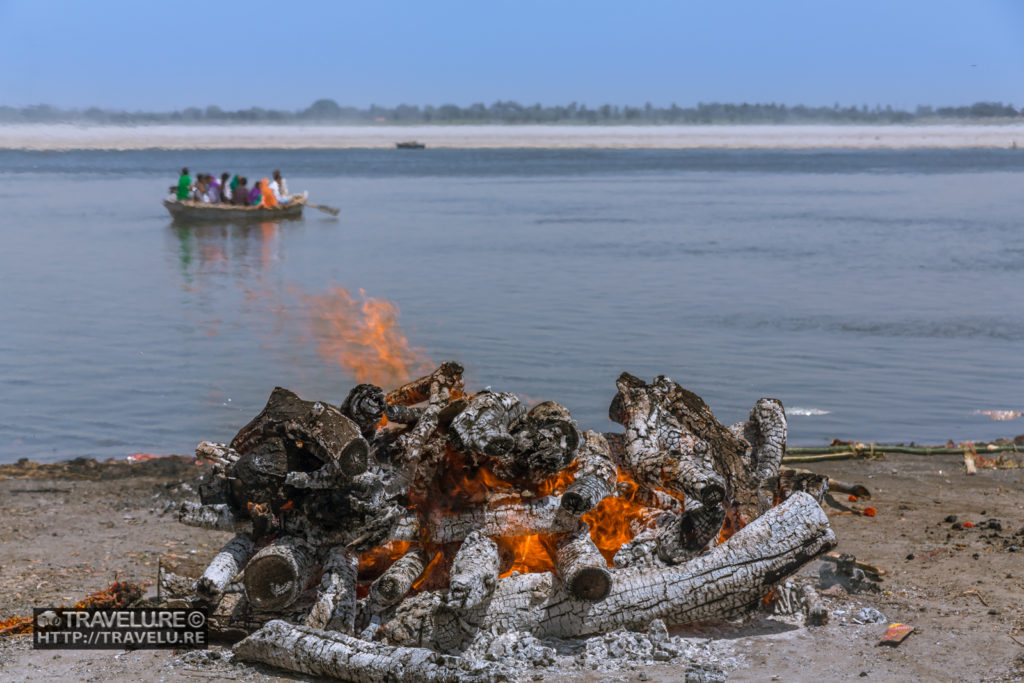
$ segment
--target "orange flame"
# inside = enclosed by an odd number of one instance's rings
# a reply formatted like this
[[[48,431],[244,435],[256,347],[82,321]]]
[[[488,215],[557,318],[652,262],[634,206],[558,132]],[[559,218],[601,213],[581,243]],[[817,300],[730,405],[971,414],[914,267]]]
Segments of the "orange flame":
[[[367,297],[364,290],[359,289],[359,298],[353,297],[346,288],[336,287],[323,295],[306,295],[305,300],[312,312],[312,329],[321,356],[344,367],[353,374],[358,382],[370,382],[383,386],[399,384],[409,380],[414,374],[429,369],[430,363],[421,349],[411,347],[398,323],[399,310],[395,304],[384,299]]]
[[[499,578],[504,578],[514,572],[526,573],[555,571],[555,542],[556,536],[536,534],[528,536],[516,537],[505,537],[495,539],[499,549],[499,555],[504,558],[511,558],[511,564],[507,570],[500,574]]]

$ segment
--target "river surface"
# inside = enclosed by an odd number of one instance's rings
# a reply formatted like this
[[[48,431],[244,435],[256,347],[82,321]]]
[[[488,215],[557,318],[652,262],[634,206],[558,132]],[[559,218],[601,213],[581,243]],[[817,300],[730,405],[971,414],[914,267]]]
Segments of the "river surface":
[[[906,151],[429,150],[370,150],[46,152],[0,151],[0,231],[0,460],[122,457],[135,453],[190,453],[200,440],[226,441],[261,408],[276,384],[308,398],[340,403],[357,378],[390,386],[447,358],[464,363],[470,387],[518,392],[529,401],[558,400],[587,428],[612,429],[606,412],[622,370],[649,379],[663,373],[702,396],[724,423],[742,420],[759,396],[779,397],[790,413],[790,445],[821,445],[835,438],[882,442],[940,443],[1010,436],[1024,432],[1024,419],[995,421],[980,411],[1024,409],[1024,153],[1010,150]],[[196,172],[240,172],[254,179],[281,167],[293,190],[309,190],[311,200],[343,209],[338,219],[308,208],[302,221],[248,225],[173,224],[160,202],[184,165]]]

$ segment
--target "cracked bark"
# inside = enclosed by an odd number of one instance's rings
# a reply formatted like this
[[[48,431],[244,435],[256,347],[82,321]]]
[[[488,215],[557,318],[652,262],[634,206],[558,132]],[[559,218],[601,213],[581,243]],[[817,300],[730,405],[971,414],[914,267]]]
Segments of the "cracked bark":
[[[741,614],[755,608],[776,583],[837,543],[822,508],[806,493],[798,492],[736,533],[727,541],[683,565],[676,567],[614,570],[612,590],[603,601],[591,602],[574,598],[563,583],[548,573],[514,575],[499,581],[481,621],[481,630],[524,631],[539,637],[573,637],[611,631],[618,628],[640,628],[656,618],[674,625]],[[425,629],[417,637],[433,640],[433,633]]]
[[[434,613],[434,619],[437,640],[443,644],[443,649],[454,649],[477,631],[478,623],[472,618],[483,612],[498,580],[500,560],[497,544],[481,532],[474,532],[467,537],[455,555],[451,569],[448,593]]]
[[[336,547],[331,549],[325,562],[317,600],[306,617],[304,625],[311,628],[324,629],[349,634],[354,632],[357,609],[356,586],[358,567],[358,558],[344,548]]]
[[[582,515],[596,507],[603,499],[614,493],[618,474],[606,438],[600,434],[592,431],[585,431],[576,458],[578,465],[574,480],[567,488],[562,497],[561,506],[575,515]]]
[[[638,482],[650,488],[662,487],[700,501],[705,505],[715,505],[724,499],[726,482],[714,468],[715,461],[712,452],[721,457],[725,454],[744,450],[745,445],[716,420],[702,399],[664,376],[658,376],[650,385],[627,373],[622,373],[616,383],[618,391],[609,408],[609,417],[625,427],[622,457],[628,470]]]
[[[425,551],[419,547],[414,547],[397,560],[379,577],[370,586],[370,600],[378,610],[398,603],[409,591],[416,580],[422,575],[427,563],[427,557]]]
[[[243,661],[257,662],[309,675],[370,683],[389,683],[397,681],[463,681],[467,682],[505,680],[505,676],[499,676],[497,664],[445,655],[422,648],[395,647],[364,641],[349,635],[292,625],[280,620],[274,620],[233,647],[234,654]]]
[[[595,601],[605,598],[611,589],[612,576],[608,569],[606,561],[591,538],[588,528],[584,525],[573,534],[566,534],[556,542],[556,572],[573,596],[582,600]]]
[[[269,611],[283,609],[295,601],[310,582],[315,560],[313,548],[300,538],[287,536],[274,541],[257,552],[245,567],[243,582],[246,597],[251,605],[258,610]]]

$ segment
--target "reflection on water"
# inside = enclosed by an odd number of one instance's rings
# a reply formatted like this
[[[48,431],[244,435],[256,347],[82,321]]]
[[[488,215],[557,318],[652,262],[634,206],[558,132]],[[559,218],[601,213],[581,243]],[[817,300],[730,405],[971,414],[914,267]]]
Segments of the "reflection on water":
[[[206,223],[186,224],[176,220],[168,226],[174,233],[179,245],[178,257],[181,267],[181,277],[185,283],[191,285],[196,278],[229,262],[243,271],[260,272],[268,270],[273,262],[280,259],[280,235],[281,223],[276,221],[266,221],[258,223]]]

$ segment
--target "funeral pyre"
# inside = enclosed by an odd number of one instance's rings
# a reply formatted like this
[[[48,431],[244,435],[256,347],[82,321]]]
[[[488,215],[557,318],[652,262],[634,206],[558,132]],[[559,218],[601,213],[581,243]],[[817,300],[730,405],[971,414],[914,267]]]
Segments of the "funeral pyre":
[[[354,680],[493,678],[484,664],[459,655],[485,639],[516,631],[538,638],[567,638],[644,627],[658,619],[669,626],[742,614],[755,608],[778,583],[836,543],[820,503],[828,478],[780,469],[786,438],[786,417],[781,401],[759,399],[746,422],[724,427],[701,398],[662,375],[649,383],[623,372],[608,413],[625,430],[614,434],[580,430],[567,409],[551,401],[528,407],[514,394],[486,390],[467,394],[460,365],[447,361],[429,375],[386,393],[376,385],[358,384],[340,405],[304,400],[281,387],[274,390],[265,407],[228,445],[203,442],[196,455],[215,464],[199,491],[201,503],[181,503],[178,513],[181,523],[235,533],[189,590],[193,600],[215,611],[230,603],[229,620],[250,635],[235,646],[236,656],[311,674]]]

